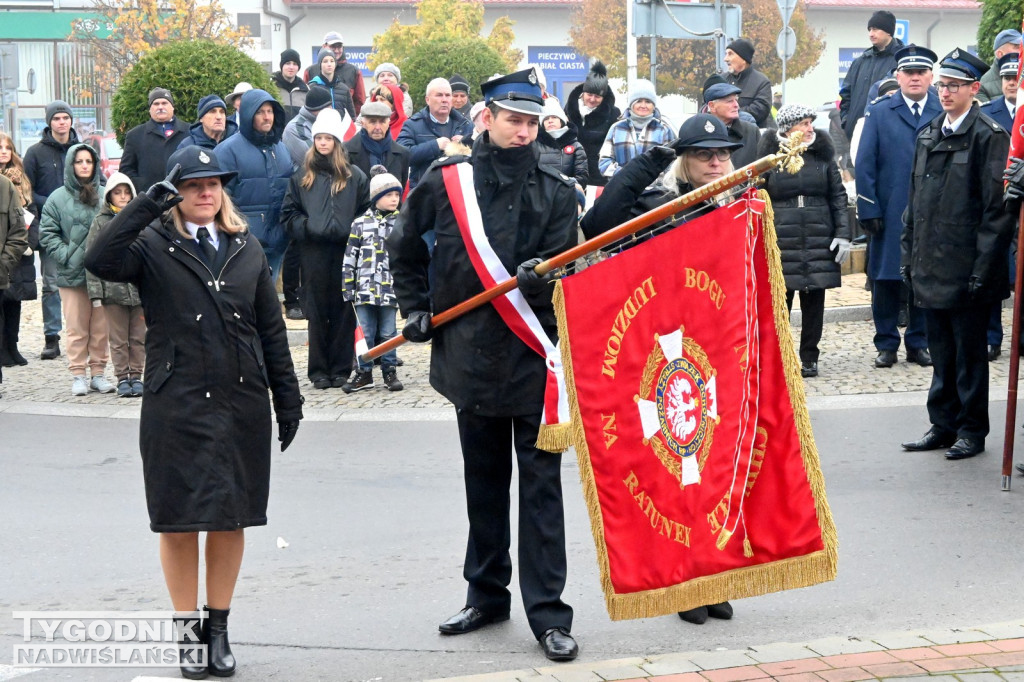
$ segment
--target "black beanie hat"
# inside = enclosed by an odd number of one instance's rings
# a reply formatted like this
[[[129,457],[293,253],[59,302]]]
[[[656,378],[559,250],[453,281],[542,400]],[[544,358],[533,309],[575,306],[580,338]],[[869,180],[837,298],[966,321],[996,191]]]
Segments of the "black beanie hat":
[[[879,10],[872,15],[868,23],[868,29],[875,28],[882,30],[891,36],[895,34],[896,26],[896,19],[893,13],[885,10]]]
[[[461,74],[455,73],[448,79],[451,88],[454,93],[460,91],[465,93],[469,93],[469,83]]]
[[[293,62],[301,67],[301,58],[299,52],[293,49],[286,49],[281,53],[280,58],[279,67],[283,67],[284,64],[288,62]]]
[[[727,45],[727,49],[730,49],[749,64],[752,64],[755,49],[751,41],[742,38],[734,41]]]
[[[605,65],[598,59],[592,66],[584,82],[583,91],[585,93],[605,96],[608,87],[607,72]]]
[[[55,115],[59,113],[66,113],[73,121],[73,113],[69,104],[62,100],[55,100],[45,107],[45,115],[47,127],[50,123],[50,122]]]
[[[304,107],[310,111],[318,111],[326,107],[331,105],[331,93],[324,87],[310,84],[305,100]]]

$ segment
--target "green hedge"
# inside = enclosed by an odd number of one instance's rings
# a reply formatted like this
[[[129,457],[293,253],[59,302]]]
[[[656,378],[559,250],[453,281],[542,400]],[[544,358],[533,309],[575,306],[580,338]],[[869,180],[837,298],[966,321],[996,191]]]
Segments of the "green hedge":
[[[448,78],[455,73],[461,74],[470,85],[470,102],[482,100],[479,84],[487,80],[496,73],[506,73],[506,68],[500,54],[481,39],[465,39],[461,40],[425,41],[416,46],[399,66],[404,80],[408,83],[415,110],[425,106],[426,85],[436,77]]]
[[[990,65],[994,59],[993,43],[997,34],[1001,31],[1007,29],[1021,30],[1022,15],[1024,17],[1024,0],[982,0],[982,14],[976,36],[977,40],[978,56]],[[940,53],[940,58],[944,55]]]
[[[278,91],[270,76],[258,63],[236,48],[207,41],[181,41],[165,45],[144,55],[126,74],[112,100],[111,115],[113,126],[119,143],[124,144],[124,134],[132,128],[149,120],[148,93],[155,87],[167,88],[174,96],[175,114],[181,120],[194,121],[199,99],[213,92],[225,98],[239,81],[246,81],[278,98]]]

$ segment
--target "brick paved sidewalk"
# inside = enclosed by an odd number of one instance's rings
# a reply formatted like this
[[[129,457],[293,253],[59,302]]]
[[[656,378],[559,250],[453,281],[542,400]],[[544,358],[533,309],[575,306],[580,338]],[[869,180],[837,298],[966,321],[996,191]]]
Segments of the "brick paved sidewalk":
[[[1024,682],[1024,620],[971,628],[887,634],[867,639],[834,637],[800,644],[782,643],[754,646],[744,650],[678,653],[562,665],[547,665],[531,669],[452,678],[445,682],[598,682],[614,680],[628,682],[740,682],[771,679],[789,682],[853,682],[878,679],[900,679],[906,682],[971,682]]]

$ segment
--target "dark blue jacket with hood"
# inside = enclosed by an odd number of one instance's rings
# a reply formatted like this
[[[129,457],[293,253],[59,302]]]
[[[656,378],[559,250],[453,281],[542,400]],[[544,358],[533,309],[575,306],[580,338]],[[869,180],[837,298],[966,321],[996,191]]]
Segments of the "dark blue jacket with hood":
[[[238,130],[238,126],[232,118],[227,118],[225,131],[220,141],[213,140],[204,131],[202,122],[198,121],[191,125],[189,130],[189,134],[184,137],[178,145],[177,150],[185,148],[189,146],[199,146],[203,148],[213,150],[217,145],[236,133]]]
[[[222,168],[239,172],[226,186],[238,210],[245,215],[250,231],[265,248],[277,248],[287,242],[287,236],[280,218],[282,204],[293,169],[291,157],[282,140],[285,123],[285,111],[275,98],[265,91],[254,89],[243,94],[240,101],[239,133],[228,138],[216,146],[215,153]],[[274,111],[274,125],[268,134],[257,133],[253,127],[253,116],[266,101],[270,103]]]

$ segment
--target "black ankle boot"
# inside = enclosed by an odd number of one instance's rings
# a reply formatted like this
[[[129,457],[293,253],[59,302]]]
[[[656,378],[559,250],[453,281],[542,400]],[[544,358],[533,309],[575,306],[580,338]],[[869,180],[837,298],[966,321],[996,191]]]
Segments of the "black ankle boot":
[[[207,664],[208,654],[204,653],[200,645],[205,643],[203,627],[200,623],[199,613],[195,611],[195,614],[187,617],[175,616],[174,621],[175,633],[177,642],[186,646],[179,647],[179,664],[182,677],[197,680],[206,679],[208,675]]]
[[[24,366],[28,364],[28,360],[21,354],[16,343],[8,343],[8,351],[14,363],[19,366]]]
[[[227,631],[227,620],[230,610],[224,610],[214,609],[204,606],[205,616],[203,626],[208,647],[208,669],[210,674],[219,677],[228,677],[233,675],[235,671],[235,659],[231,651]]]

